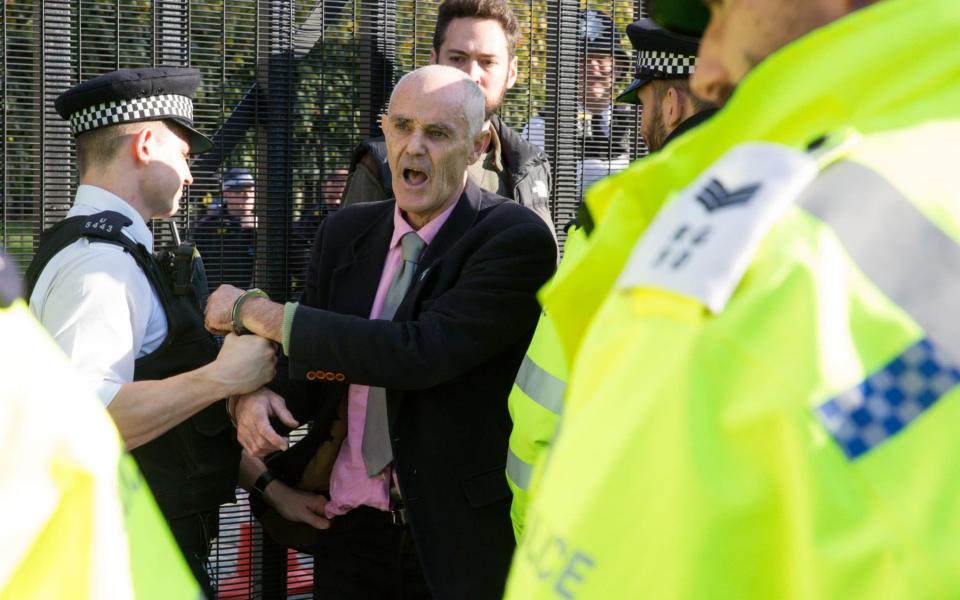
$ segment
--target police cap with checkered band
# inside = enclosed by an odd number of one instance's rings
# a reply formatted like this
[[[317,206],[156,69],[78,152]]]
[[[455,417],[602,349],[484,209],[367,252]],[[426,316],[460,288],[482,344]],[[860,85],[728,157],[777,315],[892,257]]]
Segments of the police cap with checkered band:
[[[74,136],[106,126],[143,121],[170,120],[180,126],[186,135],[192,153],[200,153],[212,148],[212,141],[193,127],[193,96],[201,82],[200,72],[194,68],[156,67],[155,68],[123,69],[107,73],[76,85],[59,96],[54,103],[57,112],[70,122]]]
[[[660,28],[652,20],[643,18],[627,26],[627,33],[637,54],[636,68],[633,82],[616,98],[618,102],[635,104],[639,102],[638,91],[642,86],[654,79],[684,79],[690,76],[694,71],[699,42],[697,38],[673,33]]]

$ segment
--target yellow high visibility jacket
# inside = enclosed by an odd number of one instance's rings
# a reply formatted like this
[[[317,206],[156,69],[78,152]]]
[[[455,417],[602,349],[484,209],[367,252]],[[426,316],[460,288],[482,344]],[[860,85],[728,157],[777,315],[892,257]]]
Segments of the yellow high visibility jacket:
[[[508,406],[513,423],[509,444],[506,473],[508,483],[513,493],[511,517],[517,540],[522,534],[527,504],[530,500],[537,465],[543,460],[555,433],[562,413],[567,374],[567,367],[557,335],[549,316],[544,311],[540,318],[508,399]],[[564,247],[564,256],[558,267],[559,273],[576,260],[586,238],[583,228],[574,227],[569,230]]]
[[[960,328],[952,314],[960,299],[960,182],[954,174],[960,136],[960,6],[952,0],[887,0],[858,11],[799,40],[763,61],[715,118],[656,155],[599,184],[586,199],[598,223],[582,256],[545,293],[545,306],[572,361],[561,429],[537,489],[507,587],[508,599],[565,598],[960,598],[960,436]],[[829,134],[823,155],[812,149],[822,134]]]
[[[201,597],[201,593],[132,458],[123,452],[120,439],[114,425],[93,394],[72,371],[67,359],[31,316],[23,300],[0,309],[0,463],[0,540],[0,599],[65,598],[77,599],[134,598],[180,599]]]

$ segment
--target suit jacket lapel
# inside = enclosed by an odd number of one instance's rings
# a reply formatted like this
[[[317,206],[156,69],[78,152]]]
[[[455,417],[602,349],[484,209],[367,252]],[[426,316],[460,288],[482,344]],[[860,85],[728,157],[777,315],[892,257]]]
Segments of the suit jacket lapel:
[[[393,232],[393,203],[389,203],[390,208],[373,220],[368,228],[358,235],[351,245],[351,256],[342,264],[335,268],[332,276],[331,295],[329,310],[340,313],[368,317],[372,308],[389,245]]]

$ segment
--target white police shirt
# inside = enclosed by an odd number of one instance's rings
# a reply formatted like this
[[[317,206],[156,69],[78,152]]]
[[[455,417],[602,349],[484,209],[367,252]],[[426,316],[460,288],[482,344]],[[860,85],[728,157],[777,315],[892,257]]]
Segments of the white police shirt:
[[[89,241],[82,238],[63,249],[50,260],[39,277],[30,299],[30,309],[68,356],[83,378],[89,382],[105,406],[111,402],[121,386],[133,380],[135,360],[150,353],[161,345],[167,334],[167,320],[158,296],[133,257],[115,244]],[[109,210],[123,214],[134,222],[122,232],[152,252],[153,236],[142,217],[121,198],[99,187],[80,185],[74,203],[67,216],[87,215]]]

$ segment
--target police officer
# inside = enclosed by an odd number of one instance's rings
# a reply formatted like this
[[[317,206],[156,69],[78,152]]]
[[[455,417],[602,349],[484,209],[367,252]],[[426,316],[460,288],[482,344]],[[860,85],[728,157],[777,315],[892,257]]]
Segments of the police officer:
[[[636,67],[633,81],[617,98],[618,102],[642,105],[641,132],[649,151],[654,152],[659,150],[671,140],[703,122],[717,111],[713,106],[699,98],[690,91],[688,79],[694,71],[699,38],[678,34],[661,29],[650,19],[642,18],[627,26],[627,33],[636,52]]]
[[[224,176],[222,184],[223,190],[222,198],[213,212],[200,218],[192,238],[202,256],[210,289],[215,289],[224,283],[244,288],[251,287],[253,280],[256,251],[255,179],[248,169],[237,167],[229,170]]]
[[[209,149],[210,141],[192,127],[193,95],[201,80],[195,69],[147,68],[114,71],[77,85],[58,97],[54,107],[69,121],[76,140],[80,185],[66,219],[44,233],[27,275],[30,308],[106,406],[126,444],[138,462],[196,577],[210,593],[208,578],[203,567],[210,539],[216,535],[218,506],[233,499],[240,452],[220,398],[257,389],[274,375],[274,346],[253,336],[227,336],[218,355],[215,340],[204,331],[192,261],[194,250],[189,245],[155,256],[149,222],[175,214],[184,185],[192,182],[187,160],[190,153]]]
[[[89,388],[81,382],[61,351],[32,316],[20,295],[20,287],[12,261],[0,250],[0,377],[3,381],[3,407],[0,411],[0,444],[9,458],[0,469],[0,495],[4,500],[4,520],[18,522],[14,527],[4,526],[3,550],[0,554],[0,596],[13,598],[64,597],[93,600],[99,598],[193,598],[200,592],[132,459],[123,452],[116,430]]]
[[[943,49],[960,35],[960,7],[952,0],[863,2],[782,0],[712,2],[691,89],[712,101],[730,101],[710,120],[586,197],[596,224],[585,252],[545,293],[545,306],[573,363],[563,422],[539,486],[508,588],[507,598],[845,598],[950,598],[960,596],[960,521],[951,508],[960,504],[960,385],[960,338],[954,318],[960,251],[960,183],[953,172],[960,147],[960,84],[957,55]],[[707,18],[700,1],[663,0],[650,6],[660,25],[696,34]]]
[[[562,411],[568,373],[567,360],[550,317],[543,313],[518,374],[508,402],[513,424],[507,462],[507,480],[513,492],[511,514],[515,533],[519,539],[523,531],[526,511],[533,493],[536,467],[544,458],[555,434]],[[642,130],[651,150],[659,150],[678,136],[703,122],[717,111],[693,96],[686,80],[693,71],[699,39],[693,37],[674,34],[661,29],[648,19],[640,19],[626,28],[637,54],[637,65],[634,81],[617,97],[620,102],[636,103],[645,98]],[[576,222],[569,230],[558,274],[562,273],[578,260],[585,247],[589,224],[588,219],[585,223]],[[655,102],[650,99],[655,96],[661,98]]]
[[[598,179],[628,167],[632,147],[637,143],[630,134],[635,121],[634,111],[628,107],[614,105],[614,88],[629,68],[630,59],[622,46],[612,18],[605,12],[593,8],[578,12],[579,49],[583,54],[577,122],[578,148],[582,155],[577,162],[577,197]],[[546,145],[546,121],[542,115],[531,119],[521,135],[542,149]]]

